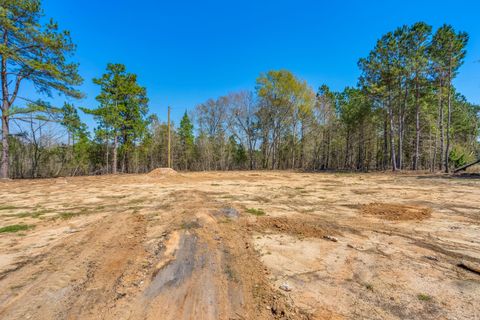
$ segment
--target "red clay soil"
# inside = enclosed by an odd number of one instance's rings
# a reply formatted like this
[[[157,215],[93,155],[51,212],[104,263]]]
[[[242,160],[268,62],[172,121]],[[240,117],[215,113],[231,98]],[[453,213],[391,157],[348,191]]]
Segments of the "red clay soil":
[[[370,203],[372,204],[363,205],[361,208],[362,213],[366,215],[374,216],[382,218],[388,220],[421,220],[426,219],[430,217],[432,212],[431,208],[424,207],[418,206],[397,204],[379,203]]]

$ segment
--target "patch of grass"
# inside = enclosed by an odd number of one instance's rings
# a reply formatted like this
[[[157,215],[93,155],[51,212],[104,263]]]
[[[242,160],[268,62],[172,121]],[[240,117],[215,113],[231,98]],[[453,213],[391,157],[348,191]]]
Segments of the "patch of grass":
[[[64,219],[66,220],[74,217],[79,215],[79,214],[74,212],[70,212],[66,211],[68,212],[62,212],[59,214],[58,215],[59,218]]]
[[[34,227],[33,225],[17,224],[13,225],[11,225],[0,228],[0,233],[14,233],[20,231],[28,230]]]
[[[0,205],[0,210],[10,210],[17,209],[19,208],[14,206],[8,205]]]
[[[99,195],[101,196],[97,196],[97,198],[106,199],[122,199],[126,197],[126,195]]]
[[[22,212],[14,216],[21,218],[25,218],[29,217],[33,218],[37,218],[42,215],[41,214],[40,212]]]
[[[421,293],[422,294],[418,294],[417,297],[420,301],[429,301],[433,298],[430,295]]]
[[[252,208],[248,208],[246,211],[246,212],[256,216],[264,216],[266,213],[261,209]]]
[[[38,218],[47,213],[53,212],[53,210],[45,209],[42,210],[26,212],[22,212],[14,216],[21,218],[28,218],[26,217],[34,218]]]
[[[59,213],[57,216],[58,217],[62,219],[66,220],[88,213],[88,209],[84,208],[77,212],[67,211]]]

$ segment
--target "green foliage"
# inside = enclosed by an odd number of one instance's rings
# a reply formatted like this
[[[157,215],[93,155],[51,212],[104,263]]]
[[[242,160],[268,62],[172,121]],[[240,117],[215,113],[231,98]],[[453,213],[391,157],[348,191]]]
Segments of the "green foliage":
[[[432,60],[434,69],[437,77],[444,78],[450,77],[453,78],[462,64],[466,54],[466,45],[469,38],[467,33],[463,32],[456,33],[452,26],[444,24],[443,26],[439,28],[432,38],[431,45],[429,48],[429,52]],[[451,76],[447,73],[451,71]]]
[[[295,112],[299,112],[308,113],[311,109],[314,97],[313,92],[306,82],[298,79],[289,71],[285,70],[271,71],[260,75],[257,79],[256,91],[259,97],[265,104],[267,114],[271,114],[272,118],[271,120],[275,122],[281,123],[286,120],[288,116],[293,116]]]
[[[69,134],[69,138],[75,139],[79,139],[83,137],[88,136],[88,133],[86,124],[82,122],[79,116],[77,109],[71,104],[65,103],[61,111],[62,115],[61,125],[63,125],[66,129]]]
[[[262,127],[262,136],[263,140],[262,151],[265,156],[271,150],[273,150],[271,165],[272,169],[279,168],[279,159],[287,156],[292,158],[292,166],[294,166],[295,156],[298,142],[297,138],[301,133],[298,132],[299,126],[299,122],[303,122],[311,113],[315,100],[315,96],[312,90],[305,81],[299,79],[293,75],[290,71],[284,70],[264,72],[257,78],[256,85],[256,91],[261,104],[257,114]],[[286,150],[284,145],[282,149],[280,141],[284,128],[290,126],[292,127],[292,134],[290,137],[289,152],[281,152]],[[267,167],[268,159],[264,159],[263,167]]]
[[[95,109],[81,108],[85,113],[92,114],[99,124],[97,136],[108,142],[111,137],[114,141],[114,162],[117,158],[118,142],[121,141],[121,149],[124,155],[123,160],[130,154],[136,142],[140,141],[145,134],[148,126],[148,119],[146,116],[148,112],[148,101],[146,89],[138,84],[136,74],[126,73],[126,67],[121,64],[107,64],[107,72],[100,78],[93,79],[94,84],[100,85],[101,92],[96,98],[100,105]],[[112,165],[114,174],[117,168],[117,164],[115,161]],[[127,161],[123,163],[128,166]],[[128,167],[125,169],[128,173]]]
[[[126,72],[126,67],[121,64],[107,64],[107,72],[100,78],[93,79],[94,84],[100,85],[101,90],[100,94],[95,98],[101,105],[96,109],[91,110],[83,107],[84,112],[94,115],[101,127],[112,131],[114,135],[123,135],[125,142],[130,142],[142,136],[145,132],[147,123],[146,118],[148,111],[148,99],[146,95],[146,89],[137,84],[137,76]]]
[[[370,116],[372,105],[367,96],[361,90],[353,88],[347,87],[342,93],[338,94],[337,100],[338,110],[341,119],[343,124],[349,129],[353,127],[358,124],[362,124],[365,119]]]
[[[422,294],[418,294],[417,296],[418,300],[427,302],[428,301],[432,300],[432,297],[430,295],[421,293]]]
[[[13,210],[18,208],[16,206],[8,205],[0,205],[0,210]]]
[[[16,74],[15,88],[23,80],[27,80],[33,83],[39,92],[51,95],[52,90],[59,91],[69,96],[80,98],[82,94],[73,87],[82,84],[82,79],[78,74],[78,64],[69,62],[67,58],[75,51],[75,46],[72,42],[68,31],[61,31],[57,23],[51,20],[42,25],[44,17],[39,0],[29,0],[23,1],[7,0],[2,2],[0,9],[0,24],[4,32],[4,36],[8,39],[8,43],[3,42],[0,46],[0,54],[7,63],[10,73]],[[17,91],[14,89],[10,105],[15,100]]]
[[[234,162],[237,166],[242,167],[243,167],[246,162],[248,159],[247,153],[243,145],[244,144],[239,143],[235,145]]]
[[[457,168],[467,164],[466,155],[457,148],[451,150],[449,154],[450,160],[454,166],[455,167]]]
[[[25,82],[29,82],[39,95],[51,97],[54,92],[70,97],[79,98],[83,96],[75,87],[81,84],[83,80],[78,73],[78,65],[69,61],[69,57],[75,52],[75,46],[71,40],[69,32],[60,30],[56,22],[52,20],[46,22],[39,0],[4,0],[0,7],[0,24],[2,31],[2,42],[0,46],[0,54],[2,67],[0,78],[2,93],[1,115],[6,121],[2,123],[2,158],[0,172],[0,177],[7,178],[9,174],[9,122],[13,120],[32,123],[36,120],[56,120],[60,109],[40,99],[35,100],[27,96],[20,96],[24,92],[21,89]]]
[[[173,125],[171,132],[174,169],[191,170],[276,169],[339,170],[436,169],[449,160],[457,167],[479,156],[480,107],[470,103],[454,87],[452,82],[465,58],[468,35],[446,24],[436,30],[422,21],[409,25],[403,25],[380,37],[369,54],[358,62],[361,74],[357,87],[349,87],[335,93],[325,84],[320,87],[316,95],[306,82],[287,70],[271,70],[260,74],[256,81],[255,92],[241,91],[210,99],[196,106],[194,112],[184,114],[177,128]],[[28,81],[42,94],[50,95],[56,91],[77,98],[82,95],[74,89],[81,82],[76,65],[68,59],[75,49],[68,32],[60,31],[54,22],[45,22],[39,0],[3,1],[0,11],[0,22],[10,40],[0,45],[0,52],[8,70],[1,79],[10,98],[2,104],[2,114],[26,125],[23,132],[4,135],[0,150],[11,150],[12,156],[1,164],[13,164],[11,172],[15,178],[108,173],[121,169],[125,172],[145,172],[166,164],[167,126],[154,115],[147,117],[148,101],[146,89],[138,84],[136,75],[128,72],[123,64],[108,64],[105,74],[92,80],[100,89],[97,108],[80,108],[92,116],[98,123],[92,139],[73,104],[65,103],[61,109],[40,99],[13,104],[22,83]],[[57,132],[59,125],[53,129],[44,125],[48,121],[56,121],[68,132],[68,144]],[[65,218],[78,214],[66,212]]]
[[[244,168],[247,160],[248,158],[245,149],[241,143],[237,143],[237,142],[234,136],[230,136],[228,140],[227,151],[229,159],[229,163],[231,163],[231,168],[233,169],[240,168]]]
[[[28,230],[34,227],[33,225],[17,224],[13,225],[11,225],[3,227],[0,228],[0,233],[15,233],[15,232]]]
[[[251,208],[246,209],[247,213],[257,216],[264,216],[266,213],[261,209]]]
[[[190,168],[193,160],[194,150],[194,138],[193,129],[194,127],[186,111],[181,120],[179,129],[178,130],[178,134],[180,142],[180,156],[181,164],[182,168],[186,169]]]

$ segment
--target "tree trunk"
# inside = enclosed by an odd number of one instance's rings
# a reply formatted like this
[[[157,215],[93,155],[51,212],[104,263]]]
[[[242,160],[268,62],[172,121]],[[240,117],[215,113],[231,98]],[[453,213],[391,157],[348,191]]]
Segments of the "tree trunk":
[[[344,167],[345,169],[349,168],[349,158],[350,140],[350,130],[351,129],[347,128],[346,135],[345,156]]]
[[[438,123],[439,121],[440,137],[440,157],[439,168],[441,171],[444,161],[444,116],[442,96],[443,92],[443,84],[441,84],[440,89],[439,111],[439,118]]]
[[[398,169],[402,170],[403,168],[403,144],[404,136],[405,114],[406,109],[407,111],[408,91],[408,87],[406,84],[404,100],[402,105],[400,106],[399,115],[399,119],[398,140],[398,152],[397,156],[398,166],[397,164]]]
[[[105,160],[106,170],[106,174],[109,174],[109,140],[108,131],[108,127],[106,127],[105,134]]]
[[[360,125],[359,139],[358,146],[358,153],[357,166],[357,170],[365,171],[364,170],[365,166],[364,165],[364,140],[365,140],[364,133],[364,122],[362,121]]]
[[[444,157],[445,164],[445,172],[448,173],[449,171],[449,159],[450,139],[450,135],[451,113],[451,62],[450,60],[448,79],[448,83],[447,104],[447,123],[446,134],[446,138],[445,159]]]
[[[415,126],[416,132],[415,130],[416,135],[415,140],[415,149],[414,153],[413,170],[418,170],[419,151],[420,137],[420,110],[419,97],[419,93],[418,82],[416,82],[416,91],[415,102],[416,106],[415,119]]]
[[[0,178],[3,179],[8,179],[9,167],[9,143],[8,139],[9,133],[9,125],[8,116],[7,116],[5,111],[3,111],[2,114],[2,158],[0,172]],[[5,105],[4,106],[2,110],[6,110],[7,109]]]
[[[325,167],[325,169],[328,169],[330,164],[330,151],[331,139],[330,128],[328,128],[327,131],[327,137],[326,144],[327,142],[326,149]]]
[[[1,58],[1,68],[2,102],[1,110],[2,112],[2,155],[0,173],[0,179],[8,179],[9,169],[9,143],[8,139],[9,133],[9,123],[8,112],[10,107],[9,98],[9,93],[7,73],[7,59],[2,53]],[[7,47],[8,45],[8,33],[6,29],[3,32],[3,45]]]
[[[296,155],[296,122],[293,126],[292,139],[292,169],[295,169]]]
[[[118,142],[118,138],[116,132],[114,135],[113,153],[112,169],[112,173],[115,174],[117,173],[117,160]]]
[[[249,140],[249,166],[250,170],[253,170],[254,165],[253,160],[254,160],[253,157],[254,155],[253,144],[250,138]]]
[[[390,136],[390,149],[391,157],[392,171],[396,171],[397,168],[396,163],[395,147],[394,134],[394,119],[393,110],[391,105],[390,96],[389,99],[389,103],[388,107],[389,117],[390,126],[389,130]]]
[[[301,124],[300,135],[301,133],[300,142],[301,146],[300,155],[300,168],[302,169],[304,168],[305,154],[305,148],[304,137],[305,131],[304,133],[305,128],[304,121],[302,121]]]
[[[382,169],[385,170],[387,169],[388,161],[388,120],[386,115],[384,120],[384,124],[383,149]]]

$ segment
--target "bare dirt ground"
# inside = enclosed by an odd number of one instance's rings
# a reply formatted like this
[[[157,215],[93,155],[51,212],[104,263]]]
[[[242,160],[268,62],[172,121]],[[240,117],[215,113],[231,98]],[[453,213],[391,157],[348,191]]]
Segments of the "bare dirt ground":
[[[0,182],[0,230],[0,269],[0,319],[480,319],[480,274],[475,272],[480,264],[480,179],[381,174],[313,174],[286,172],[171,173],[166,171],[148,175],[128,175]],[[19,230],[1,229],[12,225]]]

